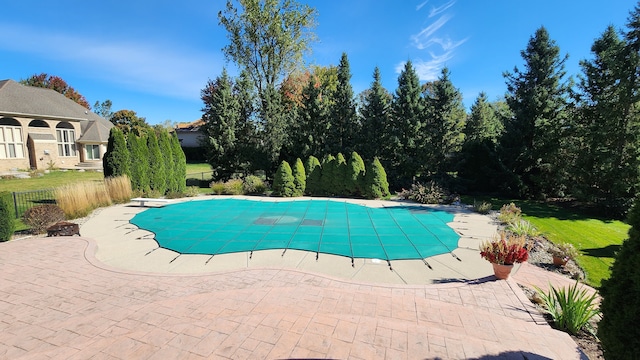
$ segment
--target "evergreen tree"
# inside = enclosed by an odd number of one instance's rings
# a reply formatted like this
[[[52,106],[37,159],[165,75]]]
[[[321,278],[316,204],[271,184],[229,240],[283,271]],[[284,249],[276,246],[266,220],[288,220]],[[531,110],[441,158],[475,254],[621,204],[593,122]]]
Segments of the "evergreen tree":
[[[365,172],[365,164],[362,158],[358,153],[354,151],[350,156],[347,168],[347,174],[345,182],[346,188],[346,195],[361,195],[362,193],[363,184]]]
[[[204,102],[203,117],[204,124],[201,128],[204,137],[203,146],[206,150],[208,162],[218,178],[228,179],[235,170],[239,163],[236,148],[237,140],[236,135],[237,125],[240,115],[240,106],[238,100],[232,93],[233,84],[224,68],[222,74],[214,82],[209,81],[201,93],[201,97]]]
[[[294,180],[294,188],[295,188],[293,196],[303,196],[305,192],[306,188],[306,174],[304,166],[300,158],[297,158],[293,168],[292,173]]]
[[[303,90],[302,95],[302,105],[298,114],[297,129],[291,133],[295,135],[298,151],[302,156],[307,157],[315,153],[322,153],[325,149],[325,137],[328,127],[327,105],[322,95],[322,85],[315,75],[311,75],[307,84]]]
[[[276,172],[274,176],[273,187],[274,194],[284,197],[290,197],[295,196],[296,190],[293,176],[291,167],[286,161],[282,161]]]
[[[127,134],[127,144],[131,159],[130,179],[133,190],[137,190],[142,192],[146,192],[149,186],[148,159],[149,154],[146,139],[146,137],[141,137],[132,132]]]
[[[471,108],[471,112],[464,127],[465,141],[466,142],[482,141],[486,139],[496,144],[503,130],[502,120],[494,107],[487,99],[486,93],[481,92],[476,99]]]
[[[115,127],[111,129],[108,141],[106,153],[103,157],[103,169],[105,178],[108,177],[115,177],[123,175],[127,175],[130,176],[130,158],[125,139],[123,133],[117,128]]]
[[[158,143],[164,162],[164,171],[166,187],[168,191],[176,192],[178,187],[174,173],[174,168],[173,149],[169,135],[166,129],[161,129],[158,134]]]
[[[333,178],[334,180],[337,167],[336,164],[336,159],[333,155],[329,154],[323,158],[321,166],[321,194],[331,196],[336,195],[333,188]]]
[[[413,178],[420,175],[425,158],[420,155],[427,135],[421,131],[425,121],[425,108],[419,78],[413,66],[411,61],[407,61],[398,78],[398,87],[395,92],[392,105],[393,115],[391,117],[392,125],[389,132],[390,139],[388,145],[393,152],[389,167],[392,172],[392,182],[398,187],[409,187],[413,182]]]
[[[261,162],[257,159],[258,149],[258,141],[259,141],[255,118],[255,94],[250,76],[244,70],[235,82],[234,89],[234,93],[238,99],[239,109],[239,113],[236,136],[236,144],[239,166],[245,174],[251,173],[259,169],[258,166]]]
[[[359,128],[353,90],[350,82],[351,78],[350,66],[348,61],[347,54],[343,52],[338,68],[338,83],[330,111],[330,122],[328,130],[327,143],[329,153],[336,153],[342,151],[351,151],[355,144],[356,136],[359,132]]]
[[[389,187],[385,170],[379,160],[376,157],[367,169],[366,168],[364,183],[364,195],[366,198],[373,199],[385,198],[390,196]]]
[[[636,195],[640,173],[640,150],[637,133],[639,129],[638,116],[634,110],[637,101],[633,94],[633,68],[626,66],[631,58],[627,55],[629,49],[617,33],[613,26],[609,26],[602,36],[595,41],[591,49],[595,59],[580,61],[584,75],[580,80],[578,86],[580,93],[578,97],[578,135],[580,147],[577,152],[576,168],[571,172],[575,176],[577,188],[575,193],[580,199],[601,204],[607,207],[613,206],[620,214],[628,207],[628,202]]]
[[[444,67],[439,78],[425,91],[426,109],[429,116],[427,121],[421,131],[426,139],[423,150],[427,158],[422,164],[428,165],[429,174],[422,174],[441,178],[446,177],[448,172],[453,171],[454,165],[451,160],[460,150],[464,140],[463,130],[465,125],[466,116],[461,93],[453,85],[449,78],[449,70]]]
[[[567,159],[561,156],[563,133],[567,117],[566,113],[568,85],[562,81],[565,75],[564,66],[567,56],[560,58],[560,49],[550,37],[546,29],[542,26],[529,41],[526,49],[521,54],[525,62],[525,68],[522,72],[516,67],[513,73],[505,73],[508,91],[506,100],[514,116],[505,123],[505,131],[501,140],[502,156],[507,169],[513,173],[517,182],[514,186],[520,195],[539,197],[562,194],[563,174]]]
[[[335,167],[333,176],[332,180],[332,186],[331,186],[333,194],[339,196],[343,196],[347,194],[347,189],[346,185],[347,177],[347,164],[346,159],[342,153],[338,153],[334,162],[333,165]]]
[[[380,72],[378,67],[376,67],[373,76],[374,80],[369,89],[364,92],[364,97],[362,107],[360,111],[362,128],[358,147],[365,157],[370,159],[374,157],[378,157],[386,161],[390,160],[389,138],[387,134],[390,129],[391,96],[382,85],[380,78]]]
[[[161,153],[156,135],[154,131],[150,131],[147,136],[147,146],[149,150],[148,163],[149,184],[150,190],[158,193],[164,195],[166,191],[165,165],[162,153]]]
[[[318,195],[322,193],[322,181],[321,183],[322,168],[318,159],[313,156],[309,156],[305,164],[305,171],[307,176],[306,183],[306,193],[310,195]]]
[[[629,237],[622,244],[611,267],[611,275],[609,279],[603,281],[600,291],[602,298],[600,309],[602,313],[602,319],[598,325],[598,337],[601,341],[605,357],[609,359],[637,359],[637,352],[640,347],[640,327],[638,323],[640,319],[640,268],[637,264],[640,264],[640,200],[636,200],[635,204],[629,214],[628,223],[632,226],[629,232]]]
[[[173,172],[175,180],[176,187],[175,191],[182,192],[186,191],[186,157],[183,151],[176,133],[174,132],[171,137],[171,141],[173,161],[174,167]]]
[[[287,141],[287,132],[289,120],[289,114],[283,103],[282,96],[279,91],[273,87],[268,87],[265,92],[262,101],[260,118],[263,131],[262,138],[262,152],[264,161],[263,168],[271,172],[279,157],[283,146]]]
[[[0,242],[9,241],[13,235],[15,231],[15,221],[16,217],[11,193],[5,191],[0,193]]]

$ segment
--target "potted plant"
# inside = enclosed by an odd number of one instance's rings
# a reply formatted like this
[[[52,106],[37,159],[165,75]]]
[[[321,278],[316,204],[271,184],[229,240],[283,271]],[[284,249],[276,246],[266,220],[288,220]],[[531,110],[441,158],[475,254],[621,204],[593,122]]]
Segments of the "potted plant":
[[[565,266],[568,261],[574,259],[578,256],[578,252],[575,247],[571,244],[567,243],[560,243],[549,249],[549,253],[553,256],[553,264],[556,266]]]
[[[509,235],[504,231],[500,231],[497,237],[491,241],[485,241],[480,246],[480,253],[481,257],[492,263],[494,269],[494,273],[497,279],[507,279],[515,263],[521,263],[527,260],[529,255],[526,246],[526,240],[524,236]]]

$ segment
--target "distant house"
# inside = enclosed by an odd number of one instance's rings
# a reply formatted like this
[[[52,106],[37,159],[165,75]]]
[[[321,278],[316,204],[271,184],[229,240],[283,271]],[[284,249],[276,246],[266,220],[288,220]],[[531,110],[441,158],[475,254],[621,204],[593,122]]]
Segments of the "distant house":
[[[193,148],[201,146],[200,142],[203,138],[203,134],[200,128],[205,122],[201,119],[200,119],[190,123],[180,123],[175,126],[175,131],[182,147],[185,148]]]
[[[0,85],[0,171],[19,169],[46,169],[51,166],[59,168],[85,168],[102,169],[102,158],[105,152],[112,123],[53,90],[22,85],[12,80],[1,80]]]
[[[174,129],[179,140],[187,160],[190,161],[206,161],[205,149],[202,147],[201,142],[204,138],[204,136],[201,127],[205,122],[201,119],[200,119],[190,123],[179,123]]]

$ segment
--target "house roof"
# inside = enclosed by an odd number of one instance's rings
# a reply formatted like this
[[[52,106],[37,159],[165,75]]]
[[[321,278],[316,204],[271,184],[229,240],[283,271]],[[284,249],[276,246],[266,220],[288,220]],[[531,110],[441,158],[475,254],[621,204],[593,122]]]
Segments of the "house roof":
[[[177,132],[182,132],[199,131],[201,126],[204,125],[204,120],[200,119],[197,120],[189,123],[180,123],[175,126],[176,133]]]
[[[32,140],[37,141],[56,141],[55,137],[51,134],[47,133],[29,133],[29,135],[28,135]]]
[[[38,119],[46,119],[70,121],[77,121],[81,122],[82,135],[79,140],[84,138],[86,142],[108,142],[109,130],[113,125],[107,120],[94,113],[54,90],[23,85],[10,79],[0,81],[0,115],[23,117]],[[85,138],[85,132],[90,132]],[[97,130],[91,130],[94,126]]]

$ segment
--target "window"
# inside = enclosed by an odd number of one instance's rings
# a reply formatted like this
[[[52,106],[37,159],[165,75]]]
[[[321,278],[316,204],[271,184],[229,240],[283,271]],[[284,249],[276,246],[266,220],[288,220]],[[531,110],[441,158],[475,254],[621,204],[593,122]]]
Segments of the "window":
[[[86,160],[100,160],[100,145],[85,145],[86,156]]]
[[[59,156],[69,157],[76,156],[75,133],[73,129],[60,129],[60,128],[56,130],[58,146],[58,152]]]
[[[15,126],[0,125],[0,158],[24,158],[24,149],[22,137],[22,131],[21,127]]]

